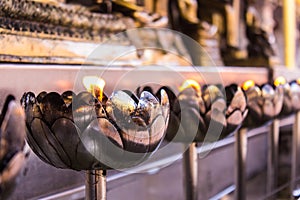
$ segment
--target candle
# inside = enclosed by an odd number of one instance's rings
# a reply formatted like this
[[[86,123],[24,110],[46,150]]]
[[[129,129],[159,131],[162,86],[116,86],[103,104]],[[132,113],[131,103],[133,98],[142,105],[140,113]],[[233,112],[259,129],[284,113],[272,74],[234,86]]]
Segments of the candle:
[[[83,79],[83,83],[88,92],[92,93],[94,97],[95,96],[101,103],[103,96],[103,92],[105,84],[105,81],[103,79],[96,76],[85,76]]]

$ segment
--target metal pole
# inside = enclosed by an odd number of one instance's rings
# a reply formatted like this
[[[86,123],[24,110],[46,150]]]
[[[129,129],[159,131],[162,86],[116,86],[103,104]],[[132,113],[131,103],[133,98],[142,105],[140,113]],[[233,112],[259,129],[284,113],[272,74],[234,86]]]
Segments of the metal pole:
[[[267,190],[268,194],[272,193],[277,186],[278,170],[278,154],[279,138],[280,122],[278,119],[274,119],[270,126],[268,141],[268,153],[267,172]]]
[[[245,128],[241,128],[235,135],[236,139],[235,146],[235,167],[236,165],[235,174],[235,187],[236,185],[235,194],[235,199],[241,200],[245,200],[246,198],[246,168],[247,148],[247,129]]]
[[[86,191],[85,189],[86,196],[86,200],[106,200],[106,170],[88,170],[86,173]]]
[[[293,199],[293,190],[295,189],[297,176],[298,168],[298,161],[300,140],[300,111],[298,111],[295,115],[295,122],[293,127],[292,146],[292,152],[291,171],[291,199]]]
[[[296,64],[295,55],[296,57],[296,31],[297,33],[296,24],[296,7],[295,0],[283,0],[283,11],[284,29],[284,33],[285,53],[284,51],[285,59],[285,63],[286,67],[290,69],[295,68]]]
[[[196,146],[198,145],[194,142],[193,142],[184,153],[183,156],[183,160],[185,176],[184,175],[185,183],[185,188],[186,200],[197,200],[198,198],[198,165],[197,150]]]

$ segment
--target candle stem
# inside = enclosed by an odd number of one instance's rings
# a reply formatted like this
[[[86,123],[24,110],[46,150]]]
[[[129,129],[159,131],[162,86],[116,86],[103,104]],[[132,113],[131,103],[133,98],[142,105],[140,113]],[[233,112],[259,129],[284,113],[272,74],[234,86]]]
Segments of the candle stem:
[[[88,170],[86,173],[86,200],[106,200],[106,170]]]
[[[185,182],[185,186],[186,200],[197,200],[198,198],[198,165],[197,148],[197,144],[194,142],[193,142],[184,153],[183,157],[184,161]]]
[[[278,153],[279,141],[280,123],[279,119],[274,119],[270,126],[268,142],[268,150],[267,175],[267,190],[268,194],[272,194],[273,191],[277,188],[278,168]],[[272,195],[269,199],[276,199],[276,195]]]
[[[248,144],[247,137],[247,128],[242,128],[237,132],[235,134],[235,139],[236,137],[235,146],[235,167],[236,165],[235,174],[235,187],[236,185],[235,194],[235,199],[241,200],[245,200],[246,198],[246,169],[247,149],[247,142]]]

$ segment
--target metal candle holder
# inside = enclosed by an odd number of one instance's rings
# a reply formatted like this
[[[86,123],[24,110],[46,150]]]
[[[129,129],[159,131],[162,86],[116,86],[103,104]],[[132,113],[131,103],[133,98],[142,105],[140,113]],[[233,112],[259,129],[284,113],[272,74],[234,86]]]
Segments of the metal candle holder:
[[[248,104],[247,104],[249,111],[247,118],[245,120],[244,127],[237,135],[236,158],[237,162],[236,177],[236,199],[246,199],[246,166],[247,144],[247,129],[252,127],[256,127],[261,125],[267,122],[272,120],[270,126],[268,142],[268,182],[267,189],[269,193],[276,187],[277,181],[278,155],[279,129],[279,121],[276,117],[278,116],[282,109],[283,102],[284,96],[284,91],[282,86],[277,86],[270,84],[264,84],[260,86],[256,85],[253,81],[247,81],[243,84],[243,88],[248,100]]]
[[[243,88],[247,97],[248,103],[247,105],[249,110],[248,116],[245,120],[245,126],[250,127],[256,127],[261,125],[265,123],[270,120],[274,119],[281,111],[283,103],[284,94],[283,87],[277,87],[273,85],[269,84],[264,84],[260,86],[256,85],[253,81],[246,81]],[[245,86],[247,84],[250,86]]]
[[[159,146],[164,137],[168,120],[168,116],[169,102],[167,96],[162,92],[163,97],[161,102],[148,92],[143,92],[138,99],[131,91],[115,91],[108,99],[105,94],[101,101],[88,92],[82,92],[77,95],[70,91],[67,91],[60,95],[54,92],[49,93],[43,92],[36,97],[32,92],[25,93],[21,101],[26,113],[27,139],[30,146],[40,159],[53,166],[59,168],[66,168],[76,170],[86,170],[86,199],[106,199],[106,170],[113,168],[118,169],[128,168],[139,164],[149,157]]]
[[[6,99],[0,115],[0,199],[7,199],[14,188],[16,179],[22,168],[24,164],[26,155],[22,152],[25,144],[25,116],[23,110],[20,105],[17,104],[13,96],[9,95]]]
[[[185,189],[186,199],[193,200],[198,198],[198,164],[197,143],[206,141],[209,142],[215,141],[223,138],[236,130],[241,124],[247,113],[245,96],[241,88],[234,84],[231,85],[225,88],[226,98],[219,87],[215,85],[208,85],[202,88],[198,83],[192,80],[188,80],[181,86],[181,92],[176,96],[172,90],[166,87],[162,87],[168,95],[170,102],[170,114],[169,125],[167,129],[166,139],[169,141],[178,142],[188,145],[188,148],[183,156],[185,175]],[[143,89],[152,92],[151,88],[147,87]]]
[[[283,87],[284,95],[283,104],[282,109],[280,113],[281,116],[286,116],[294,113],[299,111],[300,109],[300,86],[297,80],[294,80],[288,83],[287,82],[279,83]]]

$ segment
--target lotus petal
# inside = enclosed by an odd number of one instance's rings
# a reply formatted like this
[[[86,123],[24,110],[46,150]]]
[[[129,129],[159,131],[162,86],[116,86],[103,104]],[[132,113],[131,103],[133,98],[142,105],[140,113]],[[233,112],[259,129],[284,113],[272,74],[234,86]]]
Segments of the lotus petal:
[[[31,135],[36,142],[41,148],[47,157],[51,164],[59,168],[67,168],[68,166],[69,165],[65,164],[63,160],[60,155],[61,152],[56,150],[56,149],[50,142],[47,138],[47,134],[48,136],[52,134],[51,132],[45,123],[40,119],[35,118],[32,122],[30,128],[32,133]],[[67,156],[63,156],[66,157],[63,159],[67,160]]]
[[[209,108],[213,105],[211,104],[216,100],[220,98],[223,98],[224,100],[224,97],[222,93],[218,87],[214,85],[210,85],[208,86],[207,86],[203,93],[203,99],[205,103],[206,107],[206,109],[211,109]]]
[[[257,86],[255,86],[251,88],[244,92],[246,93],[247,99],[249,102],[252,101],[258,101],[256,100],[261,98],[261,91],[259,87]]]
[[[241,124],[243,120],[244,119],[243,114],[240,110],[236,110],[232,112],[231,115],[230,114],[227,118],[227,124],[230,124],[232,126],[237,126]]]
[[[75,147],[77,147],[80,142],[81,142],[79,136],[80,131],[74,123],[70,120],[66,118],[60,118],[52,125],[51,129],[53,132],[53,137],[55,137],[60,144],[62,148],[67,155],[70,160],[70,168],[77,169],[81,168],[80,167],[80,166],[76,164],[81,161],[75,159],[77,158],[76,154]]]
[[[51,165],[52,165],[52,163],[49,158],[48,158],[46,153],[44,152],[42,147],[40,147],[38,143],[37,143],[32,135],[32,131],[27,128],[26,131],[26,139],[29,145],[35,154],[43,161]]]
[[[36,103],[36,99],[34,94],[30,92],[24,94],[21,100],[22,107],[24,108],[26,117],[26,122],[27,124],[31,124],[32,120],[35,118],[42,118],[42,116],[40,108]]]
[[[180,127],[180,118],[177,118],[181,116],[175,115],[172,111],[170,114],[169,124],[167,128],[166,135],[166,140],[170,141],[174,140],[175,141],[182,141],[181,138],[184,134],[184,130],[183,129],[181,125]]]
[[[74,92],[70,91],[65,91],[61,96],[67,107],[69,107],[70,104],[71,106],[72,101],[76,95]]]
[[[209,112],[211,112],[210,117],[210,119],[207,126],[206,141],[208,141],[209,142],[218,140],[221,136],[221,138],[225,137],[228,134],[225,129],[227,125],[225,116],[223,112],[222,112],[218,109],[213,109]],[[227,134],[226,135],[222,135],[225,134]]]
[[[263,85],[261,89],[262,93],[262,97],[265,99],[273,99],[275,95],[275,91],[273,87],[271,85],[267,84]]]
[[[184,131],[184,141],[188,141],[190,142],[195,140],[200,141],[205,137],[206,131],[207,130],[203,119],[199,112],[199,110],[192,108],[185,108],[181,110],[180,118],[181,116],[181,125]]]
[[[153,152],[162,140],[164,138],[165,132],[165,127],[166,129],[165,122],[165,117],[164,119],[163,115],[158,115],[153,121],[150,127],[149,136],[150,137],[149,142],[150,148],[149,146],[149,151],[152,152]]]
[[[143,91],[141,94],[139,102],[137,108],[137,112],[133,115],[141,117],[145,122],[148,125],[152,123],[153,121],[157,116],[162,114],[162,109],[159,102],[158,101],[152,94],[146,91]]]
[[[273,110],[274,108],[274,118],[275,116],[275,115],[279,115],[279,114],[282,109],[284,97],[284,92],[282,87],[277,87],[275,91],[274,99],[273,100],[274,106]]]
[[[36,98],[36,101],[39,103],[41,103],[42,99],[47,95],[47,92],[44,91],[40,93],[39,94]]]
[[[162,114],[164,118],[165,124],[168,125],[170,113],[170,103],[169,98],[167,92],[163,89],[160,90],[159,100],[160,98],[160,103],[162,111]]]
[[[55,120],[61,117],[64,113],[66,109],[66,105],[61,97],[58,93],[52,92],[50,93],[49,93],[42,99],[41,100],[40,104],[41,112],[46,123],[49,125],[53,124]]]
[[[187,104],[191,107],[193,107],[199,110],[201,114],[204,114],[206,111],[205,103],[201,97],[195,90],[196,89],[191,88],[187,88],[180,93],[178,97],[179,102],[182,106],[182,104]],[[209,101],[208,103],[210,103]]]
[[[144,153],[149,151],[150,138],[150,134],[148,130],[148,129],[143,128],[139,129],[130,128],[132,129],[127,129],[123,128],[121,132],[121,137],[123,138],[124,144],[124,148],[126,151],[138,153]]]
[[[80,137],[86,149],[94,158],[103,163],[109,163],[114,162],[115,167],[115,162],[119,162],[123,154],[123,146],[122,141],[119,134],[117,130],[108,120],[103,118],[99,118],[94,120],[86,129],[81,135]]]
[[[118,91],[113,93],[107,102],[106,107],[106,111],[107,111],[109,115],[115,122],[119,128],[124,129],[131,128],[135,129],[135,126],[133,126],[134,122],[133,122],[131,117],[135,111],[137,107],[136,103],[126,92],[122,91]]]
[[[72,107],[73,113],[74,122],[78,128],[82,131],[94,120],[97,118],[96,108],[95,107],[96,103],[98,103],[97,99],[87,92],[82,92],[77,95],[77,96],[73,101]]]
[[[229,99],[229,105],[227,109],[226,113],[229,114],[235,110],[236,109],[238,109],[242,111],[243,112],[246,108],[247,104],[245,96],[242,90],[238,87],[233,87],[235,88],[231,88],[231,95],[230,92],[226,92],[226,97],[228,102]]]
[[[295,111],[296,111],[300,110],[300,85],[298,83],[294,82],[292,82],[291,85],[291,87],[290,87],[292,99],[291,98],[292,104],[292,106]]]

